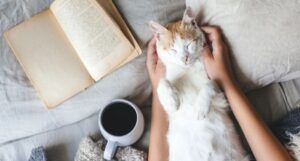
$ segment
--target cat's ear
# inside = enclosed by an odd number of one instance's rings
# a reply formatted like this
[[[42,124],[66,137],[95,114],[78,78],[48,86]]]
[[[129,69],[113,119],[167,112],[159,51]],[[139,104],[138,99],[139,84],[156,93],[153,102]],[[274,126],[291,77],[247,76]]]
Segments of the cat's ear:
[[[164,34],[168,32],[168,31],[165,27],[156,22],[152,21],[149,22],[149,27],[153,34],[153,35],[157,36],[158,40],[160,36],[162,34]]]
[[[183,17],[182,22],[188,24],[196,22],[195,21],[196,16],[195,15],[192,10],[191,7],[188,6],[185,11]]]

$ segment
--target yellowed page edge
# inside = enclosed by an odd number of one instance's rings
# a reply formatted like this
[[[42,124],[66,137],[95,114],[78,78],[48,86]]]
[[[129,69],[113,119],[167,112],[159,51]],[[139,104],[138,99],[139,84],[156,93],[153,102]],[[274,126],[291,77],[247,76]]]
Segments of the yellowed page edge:
[[[126,38],[117,25],[108,15],[102,7],[94,0],[68,0],[64,1],[56,0],[51,6],[52,11],[58,20],[64,31],[68,37],[73,46],[76,50],[79,56],[92,77],[97,80],[103,77],[103,73],[107,73],[112,68],[120,64],[130,56],[130,54],[134,48],[127,38]],[[99,13],[99,16],[91,22],[95,22],[95,20],[102,20],[99,22],[105,21],[107,29],[108,28],[117,35],[120,42],[120,46],[112,49],[111,54],[107,54],[104,58],[100,53],[100,57],[96,58],[97,53],[101,52],[101,48],[106,47],[97,45],[91,46],[86,46],[91,43],[90,40],[93,39],[94,33],[90,34],[82,34],[89,31],[86,29],[95,26],[90,24],[81,28],[77,28],[83,25],[83,20],[90,20],[87,18],[80,21],[77,17],[80,16],[86,16],[84,12],[93,12],[93,7],[96,11],[97,9],[97,13],[90,14],[91,18]],[[102,39],[104,40],[109,39],[115,39],[112,35],[104,39],[101,35],[96,42]],[[124,54],[120,55],[121,49]],[[99,44],[106,43],[104,42],[98,43]],[[80,7],[85,6],[85,9]],[[86,42],[90,42],[86,45],[85,44]],[[103,50],[107,52],[109,50]],[[92,60],[95,63],[91,63]],[[74,11],[79,10],[76,12]],[[115,54],[120,53],[117,55]],[[111,58],[114,57],[114,59]],[[90,59],[90,61],[87,60]]]
[[[29,69],[33,67],[29,64],[28,66],[28,62],[26,64],[25,61],[30,61],[31,57],[26,60],[24,60],[24,55],[21,50],[16,49],[16,42],[13,40],[13,32],[19,32],[19,36],[27,33],[25,33],[21,31],[15,31],[18,30],[23,30],[20,28],[26,26],[27,28],[35,22],[32,22],[37,20],[35,19],[43,19],[48,17],[49,18],[48,16],[52,16],[51,20],[53,24],[55,20],[50,10],[46,10],[26,21],[8,31],[4,33],[4,35],[8,43],[19,62],[23,68],[27,76],[36,90],[39,96],[44,102],[48,108],[51,108],[56,106],[79,92],[83,90],[95,82],[93,80],[88,73],[82,65],[78,68],[83,68],[80,70],[85,71],[86,74],[80,75],[80,76],[83,82],[84,81],[82,85],[75,86],[77,89],[74,88],[74,90],[69,92],[69,94],[60,98],[53,102],[51,101],[49,102],[47,98],[43,92],[43,90],[39,84],[42,83],[35,79],[37,78],[31,73],[35,70],[33,69]],[[78,58],[75,53],[74,53],[71,59],[79,61],[77,62],[79,63],[75,66],[80,66],[80,62]],[[69,45],[69,49],[66,49],[71,51],[72,49],[71,45]],[[65,86],[64,82],[61,83],[63,84],[61,87]],[[65,36],[65,40],[61,40],[63,41],[67,41],[67,39]],[[29,42],[23,41],[24,43],[28,43]],[[42,18],[36,16],[43,16]],[[62,31],[58,28],[60,31],[63,35]],[[45,73],[41,74],[46,76]],[[84,78],[85,77],[88,79],[84,80]],[[64,68],[66,64],[64,62]],[[61,92],[57,92],[60,94],[61,96]],[[32,34],[30,38],[32,39]],[[58,27],[57,24],[54,24]],[[74,80],[72,79],[71,83]],[[10,33],[11,35],[12,37],[10,37]],[[54,90],[56,89],[52,89],[50,90]],[[46,49],[43,50],[47,51]],[[70,72],[65,72],[68,73]]]
[[[118,10],[112,0],[97,0],[97,1],[106,11],[110,16],[118,25],[127,38],[132,44],[138,53],[139,56],[142,52],[142,51],[140,47],[132,33]]]

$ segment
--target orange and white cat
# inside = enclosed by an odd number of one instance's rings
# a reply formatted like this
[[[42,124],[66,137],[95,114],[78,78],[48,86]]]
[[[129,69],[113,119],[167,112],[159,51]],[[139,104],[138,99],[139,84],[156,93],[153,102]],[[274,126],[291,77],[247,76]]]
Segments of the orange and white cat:
[[[156,36],[157,40],[156,44],[158,56],[166,67],[166,72],[165,77],[161,79],[157,90],[160,101],[168,116],[169,122],[169,127],[167,137],[169,148],[169,161],[176,161],[238,161],[247,160],[242,147],[233,123],[230,118],[228,113],[229,109],[227,102],[223,94],[218,88],[214,82],[209,79],[205,70],[201,57],[201,53],[206,44],[205,36],[197,24],[190,8],[187,8],[183,17],[182,21],[176,22],[168,25],[164,27],[157,23],[152,21],[150,23],[150,28]]]

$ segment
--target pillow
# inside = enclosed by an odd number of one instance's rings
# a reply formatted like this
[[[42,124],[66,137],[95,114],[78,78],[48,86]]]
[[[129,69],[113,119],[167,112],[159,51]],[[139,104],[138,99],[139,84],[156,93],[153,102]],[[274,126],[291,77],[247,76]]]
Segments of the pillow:
[[[153,20],[160,23],[164,25],[174,21],[179,20],[182,18],[185,7],[185,1],[183,0],[126,0],[114,0],[114,2],[123,17],[132,31],[141,47],[145,50],[147,43],[152,36],[152,34],[149,29],[148,24],[149,20]]]
[[[261,1],[245,0],[187,0],[187,5],[192,7],[195,12],[199,13],[203,23],[220,26],[227,40],[231,50],[233,68],[236,76],[243,89],[248,90],[265,86],[273,82],[284,81],[300,77],[300,4],[298,1],[286,0],[265,0]],[[114,1],[138,39],[141,46],[143,47],[152,35],[148,28],[147,21],[152,20],[165,24],[181,19],[185,8],[185,0],[133,0],[129,1],[119,0]]]

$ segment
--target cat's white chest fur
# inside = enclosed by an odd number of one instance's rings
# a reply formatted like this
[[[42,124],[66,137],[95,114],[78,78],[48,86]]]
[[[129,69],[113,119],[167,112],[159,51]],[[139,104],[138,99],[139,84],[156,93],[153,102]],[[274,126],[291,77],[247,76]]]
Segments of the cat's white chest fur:
[[[202,63],[198,60],[191,66],[187,68],[183,68],[179,66],[171,64],[166,65],[166,77],[161,80],[158,88],[158,92],[161,102],[165,108],[170,117],[172,117],[177,113],[183,113],[191,115],[196,114],[192,111],[196,110],[198,113],[201,112],[200,108],[195,107],[195,103],[201,103],[198,101],[196,101],[198,97],[205,93],[199,93],[199,91],[207,91],[207,92],[211,91],[210,94],[214,94],[214,90],[209,88],[214,88],[214,84],[209,80],[203,67]],[[204,113],[206,111],[202,111]]]
[[[240,161],[244,159],[243,151],[233,124],[228,115],[228,106],[223,94],[218,90],[214,82],[210,81],[207,77],[201,61],[197,61],[192,67],[182,70],[169,64],[166,64],[166,78],[161,79],[157,90],[160,101],[164,108],[169,118],[169,128],[167,136],[169,145],[169,161],[193,161],[197,160],[206,161]]]
[[[188,69],[184,69],[182,74],[180,74],[180,78],[166,78],[166,82],[167,80],[173,87],[177,95],[177,99],[179,103],[177,110],[179,114],[183,114],[183,113],[190,116],[191,117],[199,117],[200,113],[199,115],[200,110],[195,107],[195,98],[199,95],[199,91],[204,88],[205,88],[206,84],[209,83],[209,79],[207,77],[202,64],[198,61],[193,66]],[[168,76],[170,71],[167,68],[168,72],[167,70]],[[170,70],[175,70],[174,68]],[[177,80],[172,80],[172,79],[176,79]],[[175,115],[176,113],[172,114]]]

